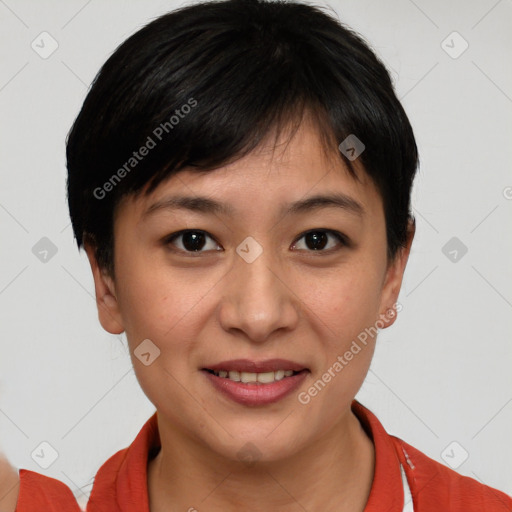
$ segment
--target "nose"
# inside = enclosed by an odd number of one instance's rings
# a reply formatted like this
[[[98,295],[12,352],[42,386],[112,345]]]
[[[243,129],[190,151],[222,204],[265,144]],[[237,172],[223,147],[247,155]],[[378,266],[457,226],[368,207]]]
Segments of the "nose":
[[[270,258],[270,251],[265,251],[254,261],[250,263],[237,256],[226,283],[218,310],[219,322],[225,331],[242,336],[254,343],[261,343],[265,341],[276,331],[293,331],[298,324],[301,304],[299,299],[293,291],[293,284],[287,271]]]

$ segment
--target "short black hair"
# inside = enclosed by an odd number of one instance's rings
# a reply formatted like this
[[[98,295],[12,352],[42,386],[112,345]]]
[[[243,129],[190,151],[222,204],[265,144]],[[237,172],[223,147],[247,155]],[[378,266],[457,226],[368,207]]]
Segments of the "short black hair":
[[[414,219],[410,210],[411,188],[419,160],[412,127],[395,93],[388,71],[363,38],[321,7],[293,1],[272,0],[225,0],[203,2],[185,6],[157,18],[132,35],[117,48],[100,69],[67,138],[68,202],[74,234],[79,248],[87,241],[93,245],[99,265],[114,275],[113,230],[115,209],[122,197],[132,194],[149,193],[164,180],[186,167],[201,172],[207,172],[242,157],[254,149],[272,132],[278,136],[280,130],[291,123],[299,124],[306,111],[312,115],[325,146],[337,152],[355,178],[357,174],[350,158],[337,148],[352,133],[366,146],[358,160],[381,194],[385,214],[388,254],[391,259],[406,242],[408,221]]]

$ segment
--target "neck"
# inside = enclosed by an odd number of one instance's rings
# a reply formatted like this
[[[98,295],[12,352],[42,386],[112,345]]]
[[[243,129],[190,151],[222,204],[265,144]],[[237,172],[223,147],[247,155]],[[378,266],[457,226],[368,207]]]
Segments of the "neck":
[[[363,511],[369,496],[374,472],[374,449],[373,444],[350,409],[333,429],[307,448],[283,460],[268,462],[245,463],[238,461],[227,460],[211,453],[205,456],[204,449],[190,439],[162,425],[159,416],[159,430],[162,447],[158,455],[148,463],[148,489],[151,512],[170,512],[174,510],[238,511],[249,504],[252,511],[279,510],[285,512],[315,510],[346,512]]]

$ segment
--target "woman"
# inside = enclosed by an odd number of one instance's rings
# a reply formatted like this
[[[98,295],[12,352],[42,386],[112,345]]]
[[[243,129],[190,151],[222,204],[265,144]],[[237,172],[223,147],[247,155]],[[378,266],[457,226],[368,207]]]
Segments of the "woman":
[[[78,247],[85,247],[93,272],[99,318],[104,329],[113,334],[126,333],[135,372],[142,388],[157,410],[130,446],[114,455],[97,472],[87,511],[231,510],[426,511],[511,510],[512,500],[501,492],[455,473],[398,439],[388,435],[376,417],[354,399],[368,371],[379,330],[393,324],[400,309],[398,297],[415,230],[409,199],[418,159],[413,131],[383,65],[360,37],[317,8],[300,3],[232,0],[191,5],[158,18],[124,42],[103,66],[67,139],[69,210]],[[50,487],[45,478],[22,469],[17,510],[30,510],[38,505],[31,496]],[[60,510],[76,510],[64,487],[61,498],[45,497]]]

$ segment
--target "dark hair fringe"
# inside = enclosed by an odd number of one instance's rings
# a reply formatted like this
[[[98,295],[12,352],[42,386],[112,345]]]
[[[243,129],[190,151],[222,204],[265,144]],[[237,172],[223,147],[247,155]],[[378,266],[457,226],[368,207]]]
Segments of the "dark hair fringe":
[[[307,113],[316,122],[326,153],[337,154],[357,179],[357,174],[352,164],[336,147],[350,134],[355,134],[366,146],[358,161],[378,188],[384,203],[389,256],[393,257],[406,240],[412,184],[418,163],[417,149],[411,125],[394,91],[390,77],[384,65],[360,36],[318,7],[290,1],[226,0],[189,5],[157,18],[124,41],[104,64],[95,79],[67,139],[68,203],[74,233],[79,249],[86,241],[94,246],[99,264],[113,273],[113,223],[115,208],[125,195],[151,192],[164,180],[186,167],[204,173],[243,157],[272,135],[278,140],[285,128],[292,127],[292,135]],[[197,103],[154,147],[102,200],[94,197],[94,190],[106,183],[155,132],[192,99]]]

